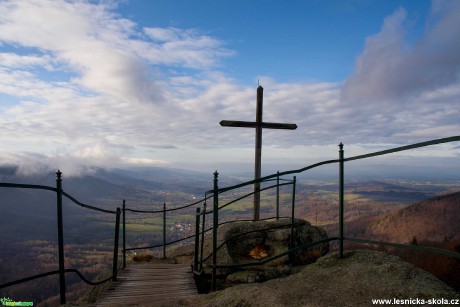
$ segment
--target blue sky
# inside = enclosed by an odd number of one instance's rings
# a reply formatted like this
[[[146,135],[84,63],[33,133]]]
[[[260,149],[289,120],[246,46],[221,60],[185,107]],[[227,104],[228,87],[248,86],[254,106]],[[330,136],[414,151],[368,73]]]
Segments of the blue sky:
[[[59,168],[70,174],[81,172],[83,166],[123,167],[145,165],[197,169],[202,171],[252,169],[254,138],[253,129],[221,128],[218,123],[222,119],[254,120],[257,81],[264,87],[264,121],[295,122],[299,128],[294,131],[264,131],[263,164],[282,169],[302,167],[309,163],[337,157],[337,143],[344,142],[347,155],[355,155],[415,142],[457,135],[460,127],[460,1],[315,1],[64,1],[31,0],[27,1],[0,1],[0,143],[0,163],[18,163],[26,171]],[[459,159],[458,143],[403,154],[413,161],[424,158]]]
[[[430,6],[429,1],[269,1],[137,1],[120,4],[120,11],[145,26],[162,27],[194,28],[223,40],[236,55],[225,59],[225,73],[243,83],[254,83],[254,76],[263,75],[275,75],[278,82],[290,82],[315,80],[330,82],[342,81],[353,71],[355,59],[363,49],[363,38],[378,32],[381,28],[383,19],[401,7],[406,8],[414,24],[410,34],[412,39],[420,35]]]

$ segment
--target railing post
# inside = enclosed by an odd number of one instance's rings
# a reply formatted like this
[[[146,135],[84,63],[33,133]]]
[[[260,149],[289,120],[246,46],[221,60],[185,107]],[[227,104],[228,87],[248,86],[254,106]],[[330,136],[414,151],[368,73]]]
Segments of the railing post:
[[[217,288],[216,277],[217,269],[216,271],[217,259],[217,231],[219,218],[218,217],[218,174],[217,169],[214,173],[214,177],[213,198],[213,253],[212,262],[213,266],[212,273],[212,289],[214,292]]]
[[[279,207],[280,193],[279,186],[280,180],[279,175],[279,171],[277,171],[277,187],[276,210],[276,219],[279,220]]]
[[[206,216],[206,207],[207,209],[206,194],[205,197],[205,201],[203,205],[203,211],[202,226],[201,241],[200,260],[200,271],[202,270],[203,264],[204,243],[204,237],[206,229],[206,222],[205,224]]]
[[[343,252],[344,230],[344,154],[343,145],[341,142],[339,145],[339,161],[340,159],[339,166],[339,244],[340,244],[339,248],[340,258],[343,258]]]
[[[200,233],[200,216],[201,210],[198,206],[196,209],[195,237],[195,244],[194,263],[194,271],[198,271],[198,265],[199,249],[199,245],[200,237],[199,239]]]
[[[121,211],[119,207],[117,207],[116,210],[115,232],[114,243],[113,260],[112,275],[112,281],[116,281],[117,280],[118,262],[118,257],[119,237],[120,219]]]
[[[123,236],[123,269],[127,268],[126,267],[126,219],[125,221],[126,213],[126,202],[127,201],[123,200],[122,219],[122,224],[123,230],[122,228]]]
[[[293,247],[294,231],[295,212],[295,202],[296,184],[296,176],[294,176],[293,179],[293,187],[292,196],[292,200],[291,223],[291,235],[290,244],[290,248],[291,250],[294,246]]]
[[[65,272],[64,253],[63,230],[63,224],[62,201],[62,179],[61,177],[62,173],[59,169],[56,174],[57,176],[56,182],[57,198],[57,212],[58,234],[58,248],[59,270],[60,294],[60,304],[62,305],[66,304],[66,291]]]
[[[163,259],[166,259],[166,203],[164,203],[163,206]]]

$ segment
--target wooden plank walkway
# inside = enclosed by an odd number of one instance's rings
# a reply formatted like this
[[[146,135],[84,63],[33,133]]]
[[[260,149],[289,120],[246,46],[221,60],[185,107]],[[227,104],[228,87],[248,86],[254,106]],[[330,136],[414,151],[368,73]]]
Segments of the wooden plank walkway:
[[[95,306],[130,306],[142,304],[155,304],[173,298],[191,297],[198,294],[194,281],[192,272],[190,266],[179,264],[138,263],[133,263],[119,273],[117,280],[105,291]]]

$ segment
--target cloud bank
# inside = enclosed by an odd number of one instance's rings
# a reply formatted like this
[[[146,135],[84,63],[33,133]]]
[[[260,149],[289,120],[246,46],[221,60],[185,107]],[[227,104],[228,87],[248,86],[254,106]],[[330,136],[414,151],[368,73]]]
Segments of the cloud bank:
[[[373,101],[397,100],[407,96],[413,96],[425,92],[452,85],[457,85],[459,80],[460,62],[460,3],[456,1],[435,1],[433,6],[422,36],[412,43],[408,42],[407,35],[410,29],[406,11],[402,8],[386,18],[379,33],[367,38],[364,50],[357,60],[355,73],[347,79],[342,90],[342,97],[346,100],[362,102]]]
[[[33,0],[35,1],[0,1],[0,119],[3,159],[49,159],[49,163],[59,165],[166,165],[183,161],[191,164],[240,161],[254,145],[254,130],[222,128],[217,124],[223,119],[255,120],[255,86],[242,85],[225,73],[225,59],[240,56],[224,41],[195,29],[144,27],[118,14],[116,5],[105,2]],[[358,148],[366,148],[366,144],[400,144],[459,134],[460,16],[459,1],[434,1],[422,34],[414,42],[408,39],[412,23],[403,7],[385,19],[379,32],[368,37],[363,44],[363,51],[357,58],[354,72],[345,81],[336,83],[314,82],[278,83],[275,76],[257,76],[265,89],[264,106],[264,120],[297,123],[297,131],[264,131],[265,158],[298,160],[312,152],[312,145],[330,149],[331,144],[361,144]],[[314,149],[318,159],[324,157],[323,151]]]

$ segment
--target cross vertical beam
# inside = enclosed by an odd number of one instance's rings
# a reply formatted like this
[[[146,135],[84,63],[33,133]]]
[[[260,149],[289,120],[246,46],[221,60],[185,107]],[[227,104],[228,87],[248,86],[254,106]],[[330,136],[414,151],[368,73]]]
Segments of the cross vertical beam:
[[[277,129],[283,129],[294,130],[297,128],[297,124],[279,123],[271,123],[263,122],[262,113],[263,115],[263,87],[259,86],[257,89],[256,122],[222,120],[219,125],[226,127],[232,127],[255,128],[256,132],[255,141],[255,162],[254,181],[255,179],[254,188],[254,205],[253,220],[256,221],[260,219],[260,189],[261,167],[262,145],[262,128]]]
[[[255,151],[255,160],[254,179],[259,180],[261,177],[261,168],[262,146],[262,124],[263,102],[263,87],[258,85],[257,92],[256,116],[256,120]],[[260,216],[260,181],[257,181],[254,184],[254,194],[253,207],[254,205],[253,220],[255,221],[259,220]]]

